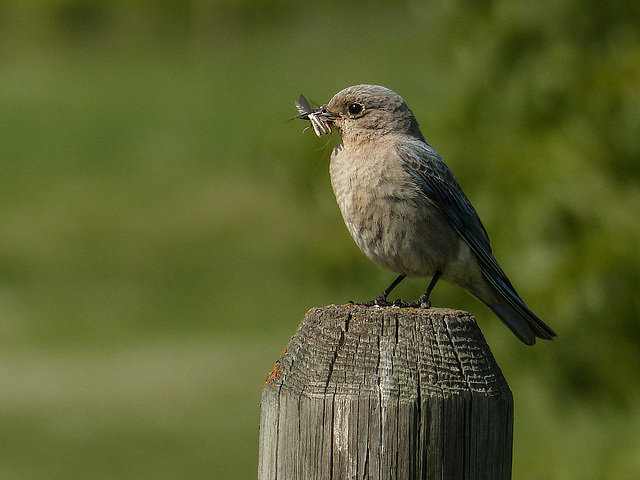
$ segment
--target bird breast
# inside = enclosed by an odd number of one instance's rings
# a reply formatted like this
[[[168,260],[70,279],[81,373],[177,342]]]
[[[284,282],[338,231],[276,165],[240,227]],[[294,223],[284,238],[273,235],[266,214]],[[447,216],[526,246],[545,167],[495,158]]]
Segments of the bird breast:
[[[372,260],[379,265],[394,272],[410,276],[426,277],[444,269],[443,259],[455,257],[459,249],[459,237],[419,189],[411,177],[406,172],[394,148],[378,143],[375,149],[360,148],[356,150],[348,148],[341,144],[335,148],[331,158],[330,169],[331,182],[339,207],[348,230],[361,250]]]

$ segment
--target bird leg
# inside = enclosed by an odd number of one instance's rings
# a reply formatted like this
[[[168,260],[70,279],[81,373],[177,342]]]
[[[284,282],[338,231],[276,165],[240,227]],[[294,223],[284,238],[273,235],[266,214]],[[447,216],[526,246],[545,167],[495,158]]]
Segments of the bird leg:
[[[432,291],[435,286],[443,273],[439,271],[436,271],[424,294],[415,302],[413,302],[410,306],[414,307],[423,308],[431,308],[431,302],[429,298]]]
[[[393,305],[403,308],[407,307],[418,308],[431,308],[431,303],[429,298],[431,293],[441,276],[443,272],[436,271],[425,292],[419,299],[413,302],[407,302],[399,299],[392,302],[390,302],[386,299],[391,292],[406,276],[406,275],[401,274],[379,295],[371,301],[360,304],[366,306],[372,306],[376,305],[381,306],[388,306]],[[357,305],[355,302],[348,302]]]
[[[400,274],[385,290],[374,299],[368,302],[363,303],[362,305],[369,306],[377,305],[380,306],[386,306],[393,305],[386,299],[391,292],[407,275]],[[392,304],[396,306],[396,301]],[[349,302],[352,303],[356,304],[353,302]]]

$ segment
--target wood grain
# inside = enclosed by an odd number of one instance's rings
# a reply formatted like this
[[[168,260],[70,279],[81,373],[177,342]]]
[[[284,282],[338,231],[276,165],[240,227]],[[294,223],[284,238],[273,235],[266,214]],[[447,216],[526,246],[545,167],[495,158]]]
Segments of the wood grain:
[[[469,313],[445,309],[402,309],[394,307],[330,306],[309,310],[263,387],[261,411],[259,480],[360,479],[509,479],[511,475],[513,404],[511,392],[473,317]]]

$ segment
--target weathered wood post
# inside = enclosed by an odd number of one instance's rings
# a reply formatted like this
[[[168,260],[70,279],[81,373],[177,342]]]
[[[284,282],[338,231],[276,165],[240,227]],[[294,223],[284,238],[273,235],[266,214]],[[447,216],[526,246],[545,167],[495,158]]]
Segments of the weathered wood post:
[[[436,308],[425,310],[390,307],[334,306],[310,309],[267,379],[262,394],[260,437],[259,480],[445,479],[502,480],[511,478],[513,404],[511,392],[473,317],[465,312]]]

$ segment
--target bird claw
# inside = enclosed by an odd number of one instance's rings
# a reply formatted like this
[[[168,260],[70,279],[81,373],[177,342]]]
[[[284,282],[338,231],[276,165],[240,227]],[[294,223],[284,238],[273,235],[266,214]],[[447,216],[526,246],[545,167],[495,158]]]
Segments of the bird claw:
[[[383,307],[390,306],[394,306],[396,302],[389,302],[385,297],[379,296],[374,299],[366,302],[357,302],[350,300],[347,304],[358,306],[379,306]]]
[[[371,306],[378,306],[383,307],[392,306],[393,304],[387,300],[379,297],[376,297],[376,298],[368,302],[366,302],[362,305]]]
[[[402,308],[412,308],[427,309],[431,308],[431,303],[427,298],[426,302],[425,300],[421,298],[417,300],[412,302],[403,301],[399,299],[394,301],[392,305]]]
[[[401,299],[397,299],[392,302],[392,305],[397,307],[400,308],[406,308],[410,306],[410,303],[405,301]]]
[[[412,308],[429,309],[431,308],[431,301],[428,299],[423,299],[421,298],[411,303],[410,302],[408,306]]]
[[[401,299],[397,299],[391,302],[385,299],[377,297],[371,301],[363,302],[356,302],[351,300],[347,302],[348,305],[359,306],[372,306],[387,307],[408,308],[412,308],[427,309],[431,308],[431,302],[427,299],[426,301],[422,298],[412,302],[408,302]]]

